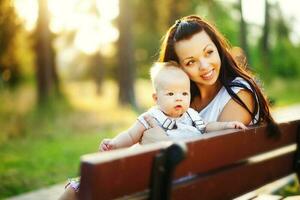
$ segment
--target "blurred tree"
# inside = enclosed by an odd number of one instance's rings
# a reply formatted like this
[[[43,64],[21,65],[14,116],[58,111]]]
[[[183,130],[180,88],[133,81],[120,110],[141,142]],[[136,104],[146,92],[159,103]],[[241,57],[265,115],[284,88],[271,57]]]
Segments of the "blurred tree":
[[[162,1],[156,0],[148,0],[144,1],[135,1],[135,18],[133,26],[134,44],[136,48],[135,55],[136,62],[138,66],[137,71],[138,75],[145,78],[149,78],[149,68],[152,63],[157,60],[159,49],[161,39],[171,25],[175,23],[175,20],[183,16],[188,15],[194,12],[198,2],[194,1],[184,0],[166,0]]]
[[[128,104],[136,108],[136,104],[134,91],[135,71],[134,50],[133,46],[132,31],[132,11],[133,13],[132,4],[132,0],[122,0],[119,2],[120,10],[118,20],[118,27],[120,33],[118,43],[118,59],[119,61],[117,71],[118,75],[117,76],[119,88],[119,103],[125,105],[123,104]]]
[[[101,94],[101,88],[105,75],[105,68],[103,64],[103,57],[101,53],[102,52],[97,51],[92,55],[90,56],[89,61],[89,65],[91,73],[92,78],[94,81],[96,85],[96,90],[97,94]],[[101,17],[98,9],[97,8],[96,1],[93,0],[91,4],[91,8],[90,13],[94,15],[99,19]]]
[[[15,86],[20,79],[20,75],[19,64],[17,56],[17,37],[21,27],[20,23],[18,21],[13,4],[11,0],[1,0],[0,3],[0,83],[6,83],[10,86]]]
[[[39,7],[38,18],[35,33],[36,45],[35,43],[37,69],[36,73],[37,79],[38,103],[42,103],[48,100],[51,96],[55,95],[60,94],[59,89],[59,83],[58,76],[56,71],[55,58],[55,53],[52,44],[53,35],[51,33],[49,29],[49,12],[47,2],[47,0],[38,0]]]
[[[96,53],[90,56],[89,59],[89,63],[91,75],[96,85],[96,90],[97,94],[101,94],[101,88],[104,78],[105,73],[105,69],[102,62],[103,58],[101,54],[98,52],[96,52]]]
[[[149,78],[149,69],[150,65],[154,62],[156,58],[155,58],[158,51],[160,38],[162,37],[162,34],[158,24],[160,24],[158,16],[158,12],[156,12],[157,6],[156,1],[148,0],[144,1],[135,1],[134,8],[135,6],[133,29],[133,33],[134,45],[136,50],[134,55],[135,57],[136,63],[138,67],[136,68],[138,76],[145,78]]]
[[[262,59],[263,67],[266,71],[269,67],[270,68],[271,63],[270,60],[270,48],[269,44],[270,30],[270,5],[268,1],[269,0],[265,0],[265,20],[263,28],[263,33],[261,41],[261,49],[262,55],[261,53]]]
[[[248,46],[247,37],[248,34],[247,29],[247,25],[244,19],[243,14],[242,4],[242,0],[238,0],[238,8],[240,15],[240,34],[239,32],[240,39],[240,43],[241,47],[243,50],[249,64],[249,65],[246,66],[251,66],[250,61],[250,55]]]
[[[155,0],[155,9],[157,20],[155,20],[155,24],[158,31],[162,34],[166,33],[167,29],[173,24],[174,24],[176,20],[188,14],[187,10],[189,10],[190,1],[186,0],[165,0],[163,1],[159,0]]]

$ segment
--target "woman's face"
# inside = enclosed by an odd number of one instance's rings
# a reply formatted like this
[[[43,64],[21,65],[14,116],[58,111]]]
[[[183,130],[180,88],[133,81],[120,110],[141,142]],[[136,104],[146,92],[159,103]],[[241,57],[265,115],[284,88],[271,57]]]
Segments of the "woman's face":
[[[218,78],[220,72],[221,62],[219,54],[217,48],[208,35],[204,30],[200,32],[195,34],[189,39],[182,40],[175,43],[175,51],[179,59],[179,61],[184,70],[188,75],[190,79],[200,86],[213,85],[215,84]]]

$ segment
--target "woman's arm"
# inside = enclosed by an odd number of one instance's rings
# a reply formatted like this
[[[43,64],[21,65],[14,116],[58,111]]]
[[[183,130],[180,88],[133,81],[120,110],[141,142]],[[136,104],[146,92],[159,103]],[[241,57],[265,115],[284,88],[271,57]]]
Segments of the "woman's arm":
[[[217,122],[211,122],[206,125],[206,132],[216,131],[220,130],[231,129],[241,129],[246,130],[247,128],[244,124],[238,121],[219,122],[219,121]]]
[[[219,121],[237,121],[241,122],[246,125],[248,125],[251,121],[252,119],[250,113],[243,107],[232,99],[225,105],[225,106],[223,110],[220,114],[218,120]],[[253,112],[255,104],[255,100],[250,92],[246,90],[242,89],[237,94],[237,95],[245,104],[249,109],[252,113]]]
[[[171,139],[167,136],[165,131],[159,126],[154,118],[148,115],[147,114],[144,118],[146,122],[147,122],[150,127],[150,129],[146,130],[143,135],[141,139],[141,144],[147,144],[162,141],[167,141]]]

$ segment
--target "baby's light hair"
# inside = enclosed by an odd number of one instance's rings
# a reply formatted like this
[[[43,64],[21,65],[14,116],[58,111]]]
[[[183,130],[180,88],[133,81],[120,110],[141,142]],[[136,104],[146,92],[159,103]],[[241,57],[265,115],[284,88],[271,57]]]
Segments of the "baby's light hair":
[[[155,80],[159,73],[160,72],[164,69],[167,68],[176,68],[180,69],[180,67],[178,63],[174,61],[169,61],[167,62],[155,62],[151,68],[150,71],[150,76],[153,88],[156,92],[157,88],[157,84]]]

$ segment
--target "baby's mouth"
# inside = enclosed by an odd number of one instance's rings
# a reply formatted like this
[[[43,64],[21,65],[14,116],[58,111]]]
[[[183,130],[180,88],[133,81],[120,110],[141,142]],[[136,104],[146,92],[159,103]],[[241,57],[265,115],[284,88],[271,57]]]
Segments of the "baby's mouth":
[[[175,109],[181,109],[183,107],[181,105],[177,105],[176,104]]]

